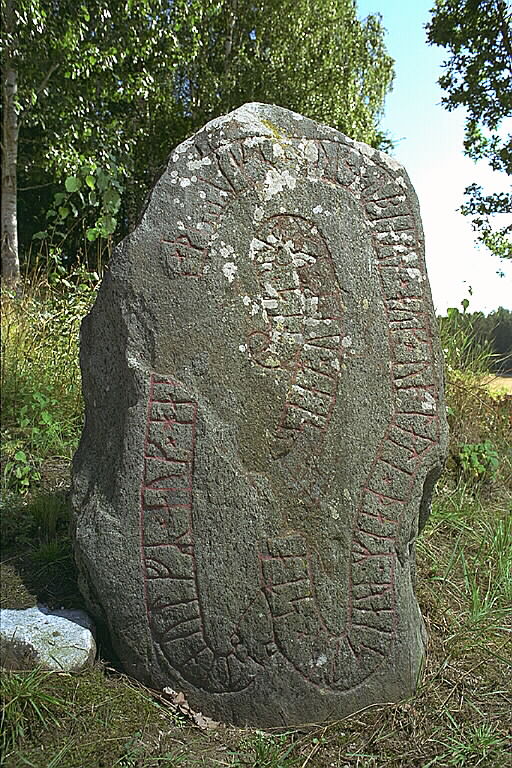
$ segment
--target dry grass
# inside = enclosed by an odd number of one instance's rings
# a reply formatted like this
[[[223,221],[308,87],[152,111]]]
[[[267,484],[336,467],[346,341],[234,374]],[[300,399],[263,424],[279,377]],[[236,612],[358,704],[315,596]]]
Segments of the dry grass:
[[[504,393],[512,396],[512,376],[507,377],[501,376],[494,376],[494,375],[485,378],[483,382],[486,387],[493,392],[500,393]]]

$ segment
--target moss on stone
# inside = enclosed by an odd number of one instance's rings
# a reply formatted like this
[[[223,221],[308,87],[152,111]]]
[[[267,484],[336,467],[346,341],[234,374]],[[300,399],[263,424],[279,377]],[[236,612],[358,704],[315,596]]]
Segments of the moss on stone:
[[[272,135],[275,139],[279,141],[281,139],[285,138],[278,128],[279,127],[269,120],[265,119],[261,119],[260,122],[271,131]]]

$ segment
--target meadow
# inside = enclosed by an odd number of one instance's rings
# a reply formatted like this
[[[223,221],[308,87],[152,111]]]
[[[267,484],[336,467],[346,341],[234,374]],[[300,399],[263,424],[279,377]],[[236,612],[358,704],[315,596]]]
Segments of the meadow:
[[[175,696],[147,689],[121,672],[106,638],[100,638],[98,662],[80,674],[50,673],[40,670],[2,672],[1,765],[7,768],[171,768],[178,766],[277,768],[460,768],[472,767],[505,768],[512,765],[512,403],[507,376],[501,382],[489,375],[489,348],[474,348],[468,329],[445,321],[440,328],[445,359],[450,445],[445,471],[436,487],[431,517],[417,543],[417,596],[427,625],[429,645],[424,673],[416,694],[404,702],[369,708],[332,724],[306,723],[300,728],[266,731],[236,728],[206,721]],[[100,275],[80,265],[69,272],[56,262],[50,269],[47,263],[32,271],[19,295],[2,295],[2,509],[2,608],[26,608],[39,600],[58,606],[81,607],[68,529],[69,467],[83,425],[78,357],[79,323],[94,299]]]

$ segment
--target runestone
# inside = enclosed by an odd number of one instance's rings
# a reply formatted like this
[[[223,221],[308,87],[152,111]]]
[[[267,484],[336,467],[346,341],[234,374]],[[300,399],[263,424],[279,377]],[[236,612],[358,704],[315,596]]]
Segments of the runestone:
[[[182,690],[193,707],[217,719],[242,724],[277,726],[337,719],[369,705],[404,698],[414,691],[424,658],[425,629],[414,593],[416,537],[428,518],[432,491],[445,457],[447,436],[440,352],[424,260],[424,244],[417,199],[404,168],[384,154],[288,110],[263,104],[248,104],[212,122],[174,150],[134,232],[118,246],[93,307],[82,326],[81,361],[87,418],[73,469],[73,520],[76,560],[89,609],[107,629],[125,670],[152,687]]]

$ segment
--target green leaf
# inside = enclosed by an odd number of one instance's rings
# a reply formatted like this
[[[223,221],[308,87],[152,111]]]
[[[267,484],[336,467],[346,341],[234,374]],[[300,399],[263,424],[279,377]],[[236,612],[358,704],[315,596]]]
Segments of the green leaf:
[[[108,188],[110,183],[110,179],[108,175],[100,168],[98,168],[97,173],[97,181],[98,187],[100,191],[104,191]]]
[[[69,214],[70,211],[68,207],[64,206],[59,206],[58,211],[59,215],[63,220],[66,219]]]
[[[86,233],[86,237],[88,241],[92,242],[96,240],[99,236],[99,233],[96,227],[91,228],[87,229]]]
[[[110,212],[115,213],[119,209],[121,198],[118,192],[114,189],[109,189],[104,193],[103,199],[104,205],[108,208]]]
[[[27,463],[27,456],[24,451],[20,450],[15,453],[14,458],[18,461],[23,463]]]
[[[32,237],[32,239],[39,240],[45,239],[48,235],[48,233],[45,229],[45,231],[40,231],[35,233]]]
[[[117,225],[117,221],[113,216],[109,215],[105,215],[100,218],[98,222],[98,226],[100,227],[101,233],[103,237],[107,237],[114,233]]]
[[[85,179],[87,186],[92,190],[94,190],[95,186],[95,181],[94,177],[90,174],[88,174]]]
[[[76,192],[81,186],[81,182],[79,178],[74,176],[71,176],[65,179],[65,186],[66,190],[70,193]]]

